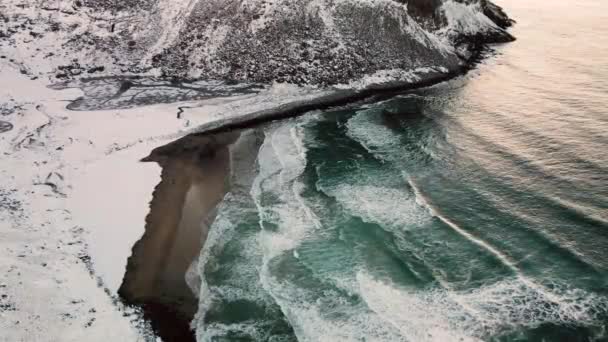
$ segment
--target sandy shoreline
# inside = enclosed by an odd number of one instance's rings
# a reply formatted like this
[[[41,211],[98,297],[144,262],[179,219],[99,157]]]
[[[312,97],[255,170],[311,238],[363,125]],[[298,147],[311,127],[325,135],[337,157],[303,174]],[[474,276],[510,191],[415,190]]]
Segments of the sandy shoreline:
[[[206,136],[188,136],[155,149],[144,161],[157,163],[162,167],[161,180],[154,190],[144,234],[140,240],[135,244],[119,294],[129,302],[143,307],[145,317],[151,321],[154,328],[165,341],[181,341],[194,340],[194,333],[188,335],[189,323],[195,315],[198,305],[198,293],[193,293],[196,286],[187,284],[187,273],[191,267],[198,268],[196,261],[203,246],[213,218],[214,210],[229,188],[230,162],[231,157],[229,147],[238,137],[239,133],[230,133]]]

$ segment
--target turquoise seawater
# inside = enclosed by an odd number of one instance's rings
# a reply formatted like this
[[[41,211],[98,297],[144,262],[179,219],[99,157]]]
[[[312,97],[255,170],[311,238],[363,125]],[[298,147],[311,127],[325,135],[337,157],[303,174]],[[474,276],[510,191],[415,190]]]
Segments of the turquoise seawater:
[[[310,114],[245,132],[244,144],[253,147],[235,159],[232,189],[221,204],[199,263],[203,280],[196,336],[203,341],[608,341],[608,38],[608,4],[604,1],[504,1],[499,3],[519,22],[512,32],[519,41],[495,48],[496,53],[468,75],[441,85],[355,108]]]

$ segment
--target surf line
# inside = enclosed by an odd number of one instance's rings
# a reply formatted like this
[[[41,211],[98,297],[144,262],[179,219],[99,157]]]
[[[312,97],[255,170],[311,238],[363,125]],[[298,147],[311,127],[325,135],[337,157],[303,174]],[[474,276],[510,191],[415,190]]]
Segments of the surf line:
[[[462,228],[458,226],[455,222],[444,216],[436,209],[431,206],[427,198],[422,193],[411,177],[412,176],[406,175],[406,180],[414,192],[417,203],[430,211],[431,215],[441,220],[441,221],[459,234],[475,244],[489,252],[493,255],[511,270],[517,277],[524,277],[522,273],[511,258],[491,245]]]
[[[515,275],[517,279],[530,288],[538,292],[554,303],[559,303],[561,302],[557,295],[555,295],[542,285],[538,284],[533,280],[526,276],[517,266],[517,262],[493,246],[487,243],[459,226],[454,222],[440,213],[438,210],[433,207],[410,176],[404,173],[407,182],[413,190],[418,204],[428,209],[432,216],[436,217],[459,234],[480,247],[488,251],[511,270]]]

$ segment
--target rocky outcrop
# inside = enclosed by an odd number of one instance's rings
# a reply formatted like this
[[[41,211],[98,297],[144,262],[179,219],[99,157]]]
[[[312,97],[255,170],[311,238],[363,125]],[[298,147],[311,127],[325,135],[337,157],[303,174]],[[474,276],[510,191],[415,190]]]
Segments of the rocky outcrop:
[[[294,1],[239,1],[227,3],[223,0],[199,1],[183,24],[176,40],[152,56],[152,66],[160,68],[165,75],[178,74],[259,82],[282,81],[293,83],[330,84],[344,83],[380,72],[392,70],[413,70],[421,68],[443,68],[454,70],[464,62],[461,57],[468,55],[457,50],[469,50],[479,43],[507,41],[513,39],[502,27],[500,8],[488,2],[470,1],[464,2],[433,0],[387,0],[365,1],[360,0],[338,1],[314,0]]]
[[[483,0],[481,3],[484,15],[485,15],[490,19],[498,26],[504,29],[511,27],[515,22],[513,19],[509,18],[502,8],[487,0]]]

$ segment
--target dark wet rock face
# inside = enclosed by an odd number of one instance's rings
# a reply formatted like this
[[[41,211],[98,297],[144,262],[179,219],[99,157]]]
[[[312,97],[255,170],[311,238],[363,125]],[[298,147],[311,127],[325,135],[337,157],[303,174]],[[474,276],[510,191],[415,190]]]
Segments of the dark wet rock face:
[[[0,133],[4,133],[9,131],[13,129],[13,125],[9,122],[4,121],[0,121]]]
[[[483,13],[497,25],[502,28],[505,29],[512,26],[515,22],[513,19],[509,18],[502,8],[496,5],[489,1],[483,1],[482,3],[483,9]]]

